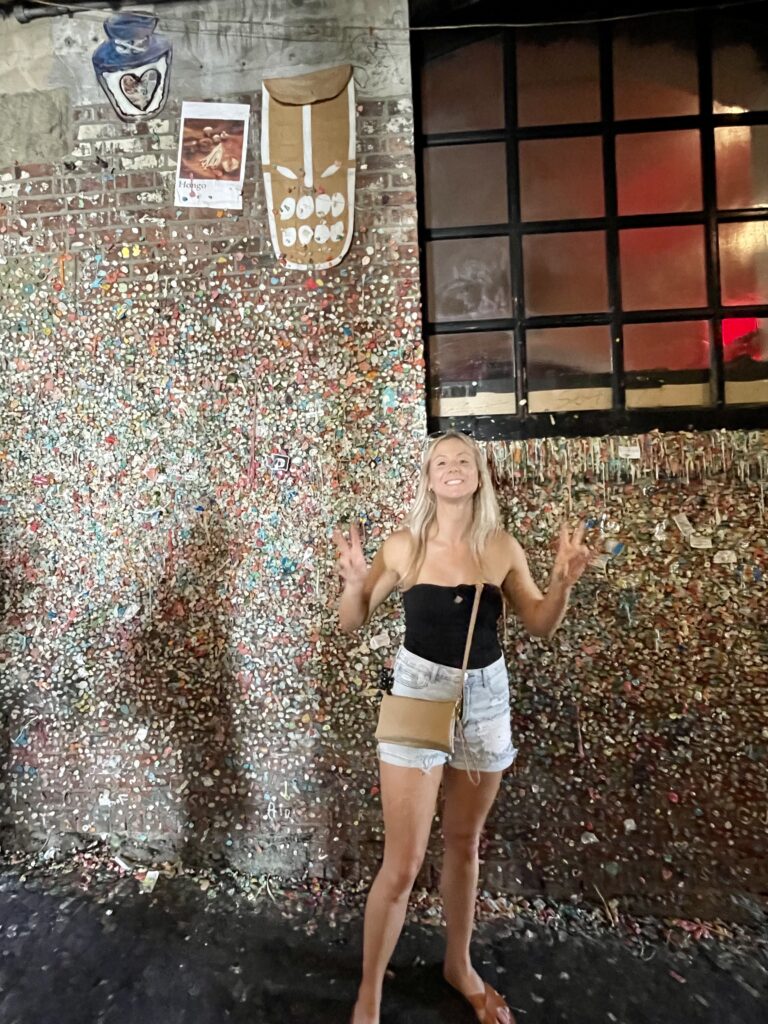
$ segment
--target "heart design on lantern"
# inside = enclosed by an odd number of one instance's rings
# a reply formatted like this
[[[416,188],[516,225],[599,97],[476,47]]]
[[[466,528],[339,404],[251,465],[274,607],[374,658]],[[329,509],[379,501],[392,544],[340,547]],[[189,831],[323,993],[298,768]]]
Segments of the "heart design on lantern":
[[[120,77],[120,87],[123,94],[130,103],[139,110],[144,111],[148,109],[161,83],[161,74],[156,68],[149,68],[138,76],[132,73],[126,73]]]

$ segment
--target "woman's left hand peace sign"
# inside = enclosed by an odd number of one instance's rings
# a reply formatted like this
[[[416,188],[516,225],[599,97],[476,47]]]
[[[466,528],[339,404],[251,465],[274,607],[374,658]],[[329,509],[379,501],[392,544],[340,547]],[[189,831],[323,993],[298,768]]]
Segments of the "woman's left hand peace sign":
[[[582,520],[571,535],[567,523],[563,523],[561,527],[557,551],[552,574],[554,580],[567,586],[571,586],[576,583],[592,560],[593,553],[584,541],[586,529],[586,524]]]

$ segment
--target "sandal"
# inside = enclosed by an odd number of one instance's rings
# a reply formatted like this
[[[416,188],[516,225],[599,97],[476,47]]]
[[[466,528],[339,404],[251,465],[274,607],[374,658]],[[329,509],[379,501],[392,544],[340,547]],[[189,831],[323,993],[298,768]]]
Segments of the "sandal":
[[[497,1011],[504,1008],[509,1016],[509,1024],[516,1024],[515,1017],[503,997],[488,983],[484,981],[484,991],[473,996],[466,996],[460,993],[472,1007],[477,1017],[479,1024],[497,1024]]]
[[[493,986],[484,981],[483,990],[475,995],[466,995],[448,981],[449,985],[463,997],[474,1011],[478,1024],[497,1024],[497,1011],[506,1010],[509,1015],[509,1024],[517,1024],[515,1016],[509,1008],[505,999]]]

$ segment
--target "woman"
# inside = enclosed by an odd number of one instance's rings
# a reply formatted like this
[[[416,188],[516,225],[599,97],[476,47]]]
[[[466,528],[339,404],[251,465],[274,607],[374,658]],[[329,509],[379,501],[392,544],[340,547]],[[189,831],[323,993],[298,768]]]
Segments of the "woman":
[[[470,1002],[480,1024],[514,1024],[514,1017],[501,996],[478,976],[471,963],[470,950],[479,869],[478,843],[504,771],[515,758],[510,729],[509,684],[496,630],[506,599],[530,634],[550,637],[563,618],[571,588],[585,570],[592,554],[583,542],[583,524],[571,535],[563,526],[549,588],[544,596],[532,580],[522,547],[503,528],[487,465],[477,445],[468,436],[452,431],[430,440],[424,454],[415,501],[406,527],[387,537],[368,568],[357,531],[353,527],[348,538],[335,531],[343,588],[339,606],[340,627],[348,633],[359,629],[397,586],[402,592],[406,623],[405,641],[395,661],[393,694],[448,700],[458,695],[465,642],[476,582],[484,582],[471,649],[462,718],[454,755],[382,742],[379,746],[382,803],[385,828],[384,860],[369,894],[365,913],[363,973],[351,1024],[378,1024],[384,974],[403,925],[409,894],[423,860],[441,781],[444,795],[443,817],[444,855],[441,886],[447,937],[444,978]]]

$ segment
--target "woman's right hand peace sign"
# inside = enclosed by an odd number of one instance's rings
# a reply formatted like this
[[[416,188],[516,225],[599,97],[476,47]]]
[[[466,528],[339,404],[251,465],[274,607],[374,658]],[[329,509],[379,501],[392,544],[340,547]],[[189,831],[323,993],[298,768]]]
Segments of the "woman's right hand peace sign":
[[[369,571],[365,558],[359,533],[356,526],[350,525],[348,541],[341,529],[335,528],[333,538],[337,548],[339,561],[338,570],[346,586],[361,587],[365,581]]]

